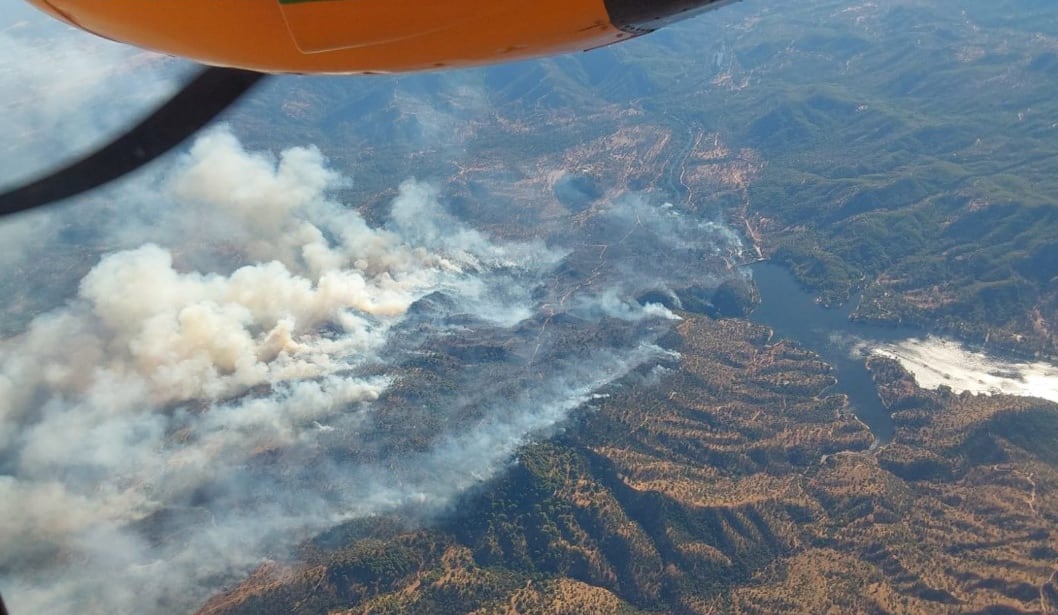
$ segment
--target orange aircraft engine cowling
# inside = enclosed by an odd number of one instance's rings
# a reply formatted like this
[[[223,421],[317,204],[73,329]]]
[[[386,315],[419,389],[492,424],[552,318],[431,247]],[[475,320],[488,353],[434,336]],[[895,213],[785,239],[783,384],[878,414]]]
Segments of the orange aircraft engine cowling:
[[[471,66],[588,49],[618,42],[651,31],[671,21],[725,3],[729,0],[62,0],[28,0],[41,9],[77,27],[108,38],[209,64],[269,72],[318,73],[356,73],[397,72]]]

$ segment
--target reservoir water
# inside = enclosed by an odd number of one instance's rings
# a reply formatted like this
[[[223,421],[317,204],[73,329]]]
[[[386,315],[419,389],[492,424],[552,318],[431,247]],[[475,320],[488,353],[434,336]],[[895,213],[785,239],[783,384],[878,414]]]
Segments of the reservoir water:
[[[889,413],[882,403],[859,348],[864,339],[875,343],[896,342],[923,335],[921,331],[904,328],[874,326],[850,321],[849,317],[858,302],[858,297],[841,308],[824,308],[800,286],[791,273],[784,268],[764,261],[749,267],[761,297],[761,303],[750,316],[751,321],[770,327],[774,332],[773,340],[786,339],[814,352],[835,368],[836,383],[826,393],[843,393],[848,397],[851,408],[858,418],[869,427],[879,443],[887,443],[893,438],[894,426]]]

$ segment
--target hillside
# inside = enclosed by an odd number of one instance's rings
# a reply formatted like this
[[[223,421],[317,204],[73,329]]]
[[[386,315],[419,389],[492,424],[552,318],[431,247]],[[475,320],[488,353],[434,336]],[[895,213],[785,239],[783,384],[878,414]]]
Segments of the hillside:
[[[599,218],[630,193],[705,220],[732,222],[747,243],[739,261],[765,256],[786,266],[829,305],[863,294],[855,319],[920,327],[1026,354],[1058,352],[1055,223],[1054,65],[1058,47],[1055,9],[1043,0],[962,3],[911,0],[853,5],[821,0],[794,6],[745,1],[696,22],[598,53],[480,71],[351,84],[304,79],[268,91],[252,109],[284,109],[283,138],[310,139],[359,175],[345,197],[367,215],[384,210],[394,173],[433,178],[453,212],[501,237],[582,241],[567,260],[569,277],[590,284],[604,260],[634,259]],[[898,427],[893,442],[879,450],[840,398],[823,393],[834,377],[821,360],[740,320],[710,320],[687,312],[665,343],[682,357],[662,370],[634,374],[580,411],[561,436],[524,447],[508,473],[468,494],[441,521],[410,518],[353,522],[303,546],[298,558],[269,566],[204,606],[202,613],[300,612],[631,613],[1058,613],[1052,529],[1058,514],[1054,405],[1036,400],[923,391],[892,361],[873,359],[870,369]],[[273,138],[246,115],[234,122],[250,138]],[[692,262],[679,275],[688,289],[717,282],[694,279]]]
[[[412,530],[393,520],[360,521],[337,529],[302,547],[298,560],[265,567],[241,585],[207,603],[200,614],[273,613],[713,613],[1036,613],[1058,604],[1052,531],[1058,511],[1058,462],[1047,439],[1058,430],[1058,407],[1021,398],[981,397],[920,390],[894,362],[878,359],[871,364],[881,390],[900,422],[896,441],[880,451],[868,451],[871,435],[845,410],[843,398],[819,396],[828,381],[827,365],[784,343],[767,344],[767,331],[742,323],[689,317],[669,342],[683,357],[667,371],[640,375],[615,387],[595,407],[580,414],[564,437],[527,446],[507,475],[466,496],[434,529]]]
[[[370,80],[289,79],[265,89],[232,120],[251,144],[312,141],[357,178],[348,198],[368,209],[383,205],[396,177],[413,176],[438,181],[468,219],[487,224],[537,222],[533,211],[560,218],[569,214],[545,178],[561,170],[580,169],[602,197],[627,191],[650,194],[709,217],[734,221],[762,254],[788,266],[828,304],[842,303],[862,289],[865,299],[856,317],[872,321],[912,324],[1027,354],[1058,352],[1058,292],[1053,229],[1058,221],[1054,172],[1058,32],[1053,5],[1045,0],[978,2],[908,0],[854,4],[825,0],[781,6],[749,0],[630,43],[592,53],[474,71]]]

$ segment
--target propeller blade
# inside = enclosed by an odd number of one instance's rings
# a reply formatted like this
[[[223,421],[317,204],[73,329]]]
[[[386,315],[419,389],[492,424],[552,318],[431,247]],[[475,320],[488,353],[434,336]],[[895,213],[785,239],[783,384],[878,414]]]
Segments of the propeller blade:
[[[130,130],[98,150],[67,166],[29,183],[0,194],[0,217],[36,208],[74,196],[103,185],[136,170],[177,146],[210,122],[267,75],[261,73],[236,69],[211,67],[203,70],[170,99]]]

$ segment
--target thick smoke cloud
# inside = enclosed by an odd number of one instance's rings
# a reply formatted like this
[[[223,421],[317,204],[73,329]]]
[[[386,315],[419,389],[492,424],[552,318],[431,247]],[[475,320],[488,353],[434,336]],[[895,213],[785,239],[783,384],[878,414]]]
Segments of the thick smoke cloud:
[[[234,473],[261,452],[312,444],[325,422],[347,419],[360,402],[376,401],[391,379],[387,375],[362,376],[356,368],[377,360],[391,330],[418,298],[443,289],[462,309],[492,305],[489,272],[502,268],[531,280],[559,258],[541,244],[497,245],[445,215],[431,187],[410,181],[403,184],[386,228],[370,228],[361,217],[327,200],[326,191],[342,182],[314,148],[293,148],[274,160],[248,152],[224,129],[202,136],[163,184],[169,201],[207,209],[221,223],[232,260],[250,262],[223,274],[179,270],[169,249],[152,244],[107,255],[81,280],[77,294],[66,306],[36,318],[25,332],[0,346],[0,462],[6,474],[0,482],[0,514],[9,521],[0,534],[0,569],[53,571],[71,558],[95,562],[125,550],[118,578],[153,558],[138,534],[121,528],[174,506],[187,507],[205,485],[221,492],[210,497],[232,499],[232,523],[246,524],[237,512],[250,506],[239,494],[256,487]],[[254,522],[259,540],[287,523],[316,529],[345,506],[302,514],[304,498],[297,508]],[[50,592],[22,604],[33,611],[54,609]],[[519,308],[501,309],[500,322]],[[520,294],[505,287],[504,298]],[[110,596],[95,596],[109,607]],[[74,592],[96,591],[77,585]],[[130,603],[118,608],[141,610]]]
[[[176,250],[152,243],[106,255],[81,279],[76,295],[63,306],[42,315],[0,346],[0,510],[6,521],[0,534],[0,568],[16,609],[61,612],[78,603],[118,612],[157,612],[203,595],[212,579],[254,566],[265,551],[347,518],[415,506],[427,513],[499,469],[527,437],[546,432],[600,388],[643,364],[672,358],[650,341],[657,335],[637,324],[605,347],[586,349],[564,343],[567,332],[534,321],[540,289],[566,253],[540,243],[496,243],[448,215],[431,185],[405,181],[384,225],[376,228],[326,196],[344,181],[313,147],[287,149],[276,159],[248,151],[223,127],[201,137],[161,182],[160,199],[187,213],[183,225],[195,225],[195,212],[210,212],[211,229],[180,245],[180,254],[205,245],[213,271],[188,270],[177,265]],[[511,348],[512,358],[487,367],[499,385],[489,387],[474,366],[447,376],[477,393],[435,398],[438,413],[461,418],[462,429],[441,433],[384,464],[384,444],[402,436],[378,431],[368,440],[379,400],[400,376],[399,364],[427,339],[440,346],[467,339],[466,322]],[[588,324],[607,317],[637,323],[675,318],[660,306],[641,307],[609,291],[577,297],[570,314]],[[431,297],[445,299],[426,319],[408,311]]]
[[[76,204],[77,216],[36,215],[0,224],[1,261],[10,265],[0,284],[11,292],[0,325],[0,569],[0,589],[15,613],[170,613],[191,610],[214,590],[271,557],[282,557],[294,544],[347,519],[394,512],[425,519],[449,506],[460,493],[503,470],[520,445],[558,429],[570,413],[610,386],[653,378],[677,357],[656,344],[678,316],[665,307],[635,300],[644,290],[675,289],[725,276],[742,245],[727,229],[635,196],[605,205],[586,227],[531,241],[497,241],[448,213],[437,185],[404,180],[381,222],[371,223],[331,196],[349,183],[315,147],[291,147],[276,155],[248,150],[223,126],[200,136],[186,153]],[[70,152],[111,129],[107,114],[88,120],[103,96],[124,113],[167,90],[174,67],[144,81],[137,67],[160,60],[102,45],[94,56],[84,39],[42,35],[34,22],[0,34],[0,48],[24,56],[85,62],[80,102],[67,109],[8,105],[7,130],[27,171],[54,160],[54,145],[36,135],[55,134]],[[59,78],[43,72],[0,81],[2,88],[43,87]],[[43,91],[27,92],[26,102],[46,97]]]

